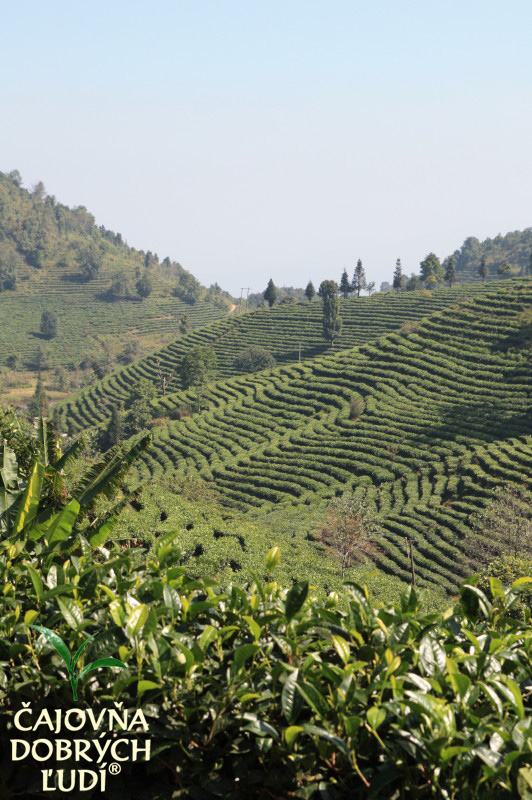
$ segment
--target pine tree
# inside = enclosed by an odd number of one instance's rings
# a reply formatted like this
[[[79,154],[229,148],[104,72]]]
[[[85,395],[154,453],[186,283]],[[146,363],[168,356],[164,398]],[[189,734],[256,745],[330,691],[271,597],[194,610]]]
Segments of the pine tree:
[[[352,288],[349,280],[347,270],[346,272],[345,268],[342,274],[340,283],[339,288],[340,291],[343,295],[344,299],[347,299],[348,295],[352,292]]]
[[[274,304],[277,297],[277,289],[274,284],[272,279],[270,278],[266,289],[263,294],[264,298],[268,303],[271,308]]]
[[[310,280],[305,289],[305,295],[307,298],[310,303],[316,294],[316,292],[312,282]]]
[[[393,282],[392,284],[394,289],[398,292],[401,290],[403,284],[402,267],[400,258],[396,259],[396,264],[393,276]]]
[[[357,292],[357,297],[360,297],[360,292],[367,287],[366,280],[365,271],[362,264],[362,260],[358,259],[354,272],[352,286],[352,291]]]
[[[486,259],[484,255],[481,260],[478,272],[482,280],[483,283],[487,277],[489,273],[488,266],[487,268]]]
[[[456,281],[456,277],[455,260],[452,256],[449,257],[447,262],[445,275],[445,279],[449,284],[450,288]]]

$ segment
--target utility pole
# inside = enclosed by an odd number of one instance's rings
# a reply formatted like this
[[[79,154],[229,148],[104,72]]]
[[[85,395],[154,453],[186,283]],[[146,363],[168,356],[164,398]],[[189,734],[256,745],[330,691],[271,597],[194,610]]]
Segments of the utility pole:
[[[416,579],[414,563],[413,554],[413,545],[414,539],[411,537],[405,537],[405,542],[407,546],[407,553],[409,554],[412,580],[412,584],[415,588],[416,584]]]

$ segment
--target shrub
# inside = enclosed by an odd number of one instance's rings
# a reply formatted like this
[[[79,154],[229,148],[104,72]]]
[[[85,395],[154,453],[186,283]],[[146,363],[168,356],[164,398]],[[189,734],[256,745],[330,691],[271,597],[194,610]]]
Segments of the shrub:
[[[233,363],[234,369],[238,372],[249,373],[271,368],[275,366],[276,362],[272,354],[264,348],[256,345],[252,345],[237,355]]]

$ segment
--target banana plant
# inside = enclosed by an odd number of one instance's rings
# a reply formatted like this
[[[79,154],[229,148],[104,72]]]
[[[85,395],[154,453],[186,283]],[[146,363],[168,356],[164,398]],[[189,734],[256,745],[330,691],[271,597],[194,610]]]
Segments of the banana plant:
[[[77,689],[78,681],[90,671],[104,667],[115,667],[127,669],[126,665],[118,659],[110,657],[102,658],[87,664],[75,678],[74,671],[77,663],[84,649],[97,634],[96,633],[89,637],[81,646],[73,656],[71,656],[67,646],[61,637],[47,627],[30,624],[29,627],[34,629],[44,636],[52,645],[61,656],[66,664],[68,669],[73,695],[74,702],[78,700]]]
[[[14,450],[5,441],[0,452],[0,528],[11,545],[15,544],[19,552],[27,539],[37,541],[43,537],[49,546],[63,541],[73,534],[75,525],[93,506],[98,497],[110,498],[115,494],[132,463],[147,446],[150,440],[149,436],[144,437],[124,453],[115,447],[89,469],[79,484],[72,489],[73,496],[68,503],[61,470],[77,455],[83,445],[78,441],[62,455],[53,437],[53,431],[44,418],[37,426],[38,435],[36,441],[37,455],[34,459],[30,472],[22,479]],[[104,518],[94,521],[87,531],[90,543],[96,547],[106,538],[115,522],[127,498],[113,508]]]

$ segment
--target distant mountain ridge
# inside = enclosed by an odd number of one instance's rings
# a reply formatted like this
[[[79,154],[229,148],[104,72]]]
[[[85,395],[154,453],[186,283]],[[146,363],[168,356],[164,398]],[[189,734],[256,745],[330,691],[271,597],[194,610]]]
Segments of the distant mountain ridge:
[[[501,278],[497,270],[506,261],[511,269],[510,275],[521,276],[532,273],[532,226],[520,231],[509,232],[503,236],[499,234],[494,239],[488,238],[481,242],[476,237],[469,237],[464,241],[463,245],[452,254],[456,261],[456,269],[460,280],[476,281],[481,279],[478,271],[482,257],[485,257],[488,270],[488,279],[494,279]]]
[[[94,217],[82,206],[72,209],[60,203],[39,183],[30,191],[22,187],[19,173],[15,171],[8,175],[0,172],[0,312],[3,323],[0,333],[0,365],[11,355],[16,355],[21,369],[35,369],[35,354],[39,346],[48,350],[48,364],[66,366],[80,361],[89,354],[102,356],[102,345],[95,337],[103,337],[112,351],[118,341],[125,343],[133,336],[143,344],[149,343],[152,349],[178,333],[179,319],[185,313],[191,328],[224,316],[230,309],[230,296],[216,285],[208,289],[178,263],[167,257],[160,261],[155,253],[135,249],[127,245],[120,234],[96,225]],[[44,310],[53,311],[58,317],[58,337],[44,343],[39,337],[39,319]]]

